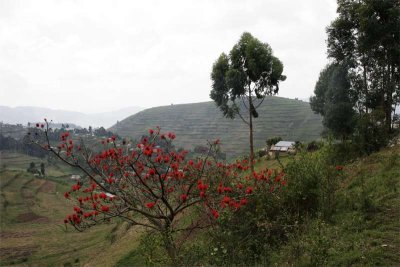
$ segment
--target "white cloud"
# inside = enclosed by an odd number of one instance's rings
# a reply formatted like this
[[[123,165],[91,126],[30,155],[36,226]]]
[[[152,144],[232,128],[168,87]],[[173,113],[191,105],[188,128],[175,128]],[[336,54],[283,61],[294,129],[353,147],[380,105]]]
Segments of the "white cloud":
[[[226,1],[74,1],[28,1],[0,0],[0,84],[1,96],[0,105],[31,105],[88,112],[98,112],[116,109],[126,106],[140,106],[147,107],[177,103],[197,102],[209,100],[211,66],[220,53],[229,51],[244,31],[248,31],[262,41],[268,42],[284,64],[288,80],[282,83],[279,96],[308,98],[311,94],[320,70],[326,63],[325,28],[335,16],[335,0],[312,0]]]

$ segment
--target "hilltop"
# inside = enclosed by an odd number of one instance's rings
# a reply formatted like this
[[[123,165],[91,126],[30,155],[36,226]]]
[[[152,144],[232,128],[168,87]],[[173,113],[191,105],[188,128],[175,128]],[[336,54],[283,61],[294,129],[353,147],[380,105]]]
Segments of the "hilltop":
[[[206,140],[212,140],[220,138],[223,145],[223,152],[226,152],[228,157],[232,157],[247,153],[248,147],[248,127],[244,124],[240,118],[230,119],[224,118],[220,110],[216,107],[215,102],[206,102],[156,107],[144,110],[125,119],[110,128],[111,131],[116,133],[121,136],[130,137],[136,139],[141,137],[148,129],[160,126],[163,131],[171,131],[176,133],[178,137],[176,144],[190,150],[197,145],[202,145],[206,144]],[[278,97],[267,97],[258,109],[259,116],[255,121],[255,130],[254,139],[256,148],[264,147],[266,139],[277,136],[281,136],[284,140],[303,141],[308,141],[319,139],[322,128],[322,117],[313,113],[308,103],[300,100],[296,100]]]

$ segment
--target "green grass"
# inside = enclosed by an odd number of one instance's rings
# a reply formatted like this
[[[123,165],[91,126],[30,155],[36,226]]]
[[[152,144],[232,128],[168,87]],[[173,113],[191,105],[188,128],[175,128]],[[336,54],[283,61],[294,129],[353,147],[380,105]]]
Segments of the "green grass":
[[[247,125],[239,118],[233,120],[225,118],[213,102],[198,103],[158,107],[147,109],[123,120],[117,124],[110,128],[110,130],[122,136],[127,136],[136,139],[147,133],[148,129],[160,126],[163,131],[171,131],[177,134],[176,144],[187,149],[192,149],[197,145],[205,145],[207,140],[214,140],[220,138],[222,142],[222,149],[230,159],[248,153],[248,139],[249,134]],[[264,146],[267,139],[272,137],[279,136],[286,140],[297,141],[308,141],[319,139],[322,128],[322,120],[320,116],[313,113],[310,108],[309,103],[295,100],[277,97],[267,97],[258,110],[259,116],[254,122],[254,135],[255,147],[259,148]]]
[[[279,266],[308,266],[312,265],[323,266],[396,266],[400,265],[400,203],[400,147],[397,146],[372,155],[345,166],[345,178],[336,196],[337,204],[335,213],[329,222],[319,218],[311,219],[299,227],[298,232],[293,234],[288,243],[280,247],[273,254],[271,261],[272,265]]]

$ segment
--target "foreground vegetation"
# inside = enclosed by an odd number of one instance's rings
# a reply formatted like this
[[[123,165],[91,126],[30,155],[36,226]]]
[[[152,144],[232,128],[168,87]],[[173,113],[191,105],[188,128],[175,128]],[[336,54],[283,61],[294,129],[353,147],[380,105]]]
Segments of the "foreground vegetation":
[[[342,157],[337,157],[338,147],[327,145],[316,152],[304,152],[281,159],[287,174],[288,185],[280,194],[261,192],[253,196],[253,203],[237,213],[220,213],[219,226],[202,231],[194,231],[192,236],[178,235],[177,239],[180,257],[183,265],[245,265],[296,266],[346,265],[365,266],[391,266],[400,264],[400,257],[397,253],[400,247],[400,212],[398,208],[400,204],[400,149],[398,145],[341,165]],[[169,263],[167,255],[162,248],[162,239],[155,233],[145,233],[141,228],[133,229],[128,224],[116,221],[81,233],[70,228],[66,230],[62,220],[71,207],[61,194],[72,186],[65,177],[72,170],[61,166],[46,164],[48,175],[44,180],[26,172],[25,167],[36,158],[16,154],[2,153],[2,164],[8,167],[1,170],[1,252],[0,265],[25,264],[79,266],[86,264],[90,266],[163,266]],[[281,166],[276,160],[258,159],[256,168],[276,168]]]
[[[400,246],[400,208],[400,146],[392,147],[366,157],[351,161],[344,165],[337,165],[341,158],[337,158],[337,147],[327,145],[318,152],[300,154],[293,158],[286,157],[282,161],[286,166],[288,185],[285,192],[278,194],[262,192],[253,196],[254,204],[232,215],[222,214],[219,227],[196,233],[189,243],[180,248],[183,265],[242,266],[262,265],[273,266],[392,266],[400,264],[400,257],[398,253]],[[163,250],[158,247],[160,240],[155,234],[149,234],[142,237],[139,247],[120,260],[118,265],[123,267],[135,262],[141,265],[164,266],[168,261]],[[276,161],[260,160],[256,167],[263,167],[267,164],[277,167]]]

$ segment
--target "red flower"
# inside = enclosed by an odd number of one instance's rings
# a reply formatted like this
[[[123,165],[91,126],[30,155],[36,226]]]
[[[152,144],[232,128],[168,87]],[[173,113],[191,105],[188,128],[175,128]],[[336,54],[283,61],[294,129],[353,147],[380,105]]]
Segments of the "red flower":
[[[241,198],[240,204],[242,205],[246,205],[248,202],[249,201],[245,198],[243,198],[242,200]]]
[[[151,209],[154,208],[155,204],[154,202],[148,202],[150,203],[146,203],[147,208]]]
[[[338,166],[335,166],[335,169],[339,171],[343,170],[344,166],[340,165],[336,165]]]
[[[65,192],[64,195],[65,198],[69,199],[69,193],[67,192]]]
[[[214,210],[211,210],[213,216],[216,220],[219,216],[219,215],[218,211],[217,211],[213,209]]]
[[[200,197],[203,198],[205,198],[205,192],[203,191],[200,192]]]
[[[77,185],[73,185],[72,188],[73,191],[78,191],[81,187],[81,185],[79,184],[75,184]]]
[[[176,135],[175,137],[175,134],[171,133],[168,133],[168,137],[172,140],[175,139]]]
[[[180,197],[183,202],[185,202],[187,200],[188,196],[186,194],[182,194]]]
[[[107,206],[102,206],[101,209],[103,212],[108,212],[109,211],[109,207]]]
[[[88,218],[92,216],[92,213],[84,213],[83,216],[84,218]]]
[[[225,187],[222,189],[226,192],[232,193],[230,192],[232,192],[232,188],[230,187]]]
[[[149,169],[148,173],[150,176],[155,174],[155,170],[153,169]]]
[[[76,213],[82,213],[82,210],[78,207],[74,206],[76,207],[73,208]]]
[[[224,196],[223,201],[224,203],[228,204],[230,201],[230,197],[226,196]]]
[[[149,132],[150,135],[153,135],[154,134],[154,130],[152,129],[150,129]]]
[[[271,192],[275,191],[274,190],[274,186],[271,186],[269,190]]]
[[[245,194],[252,194],[253,190],[253,188],[252,187],[248,187],[245,192],[247,193]]]

